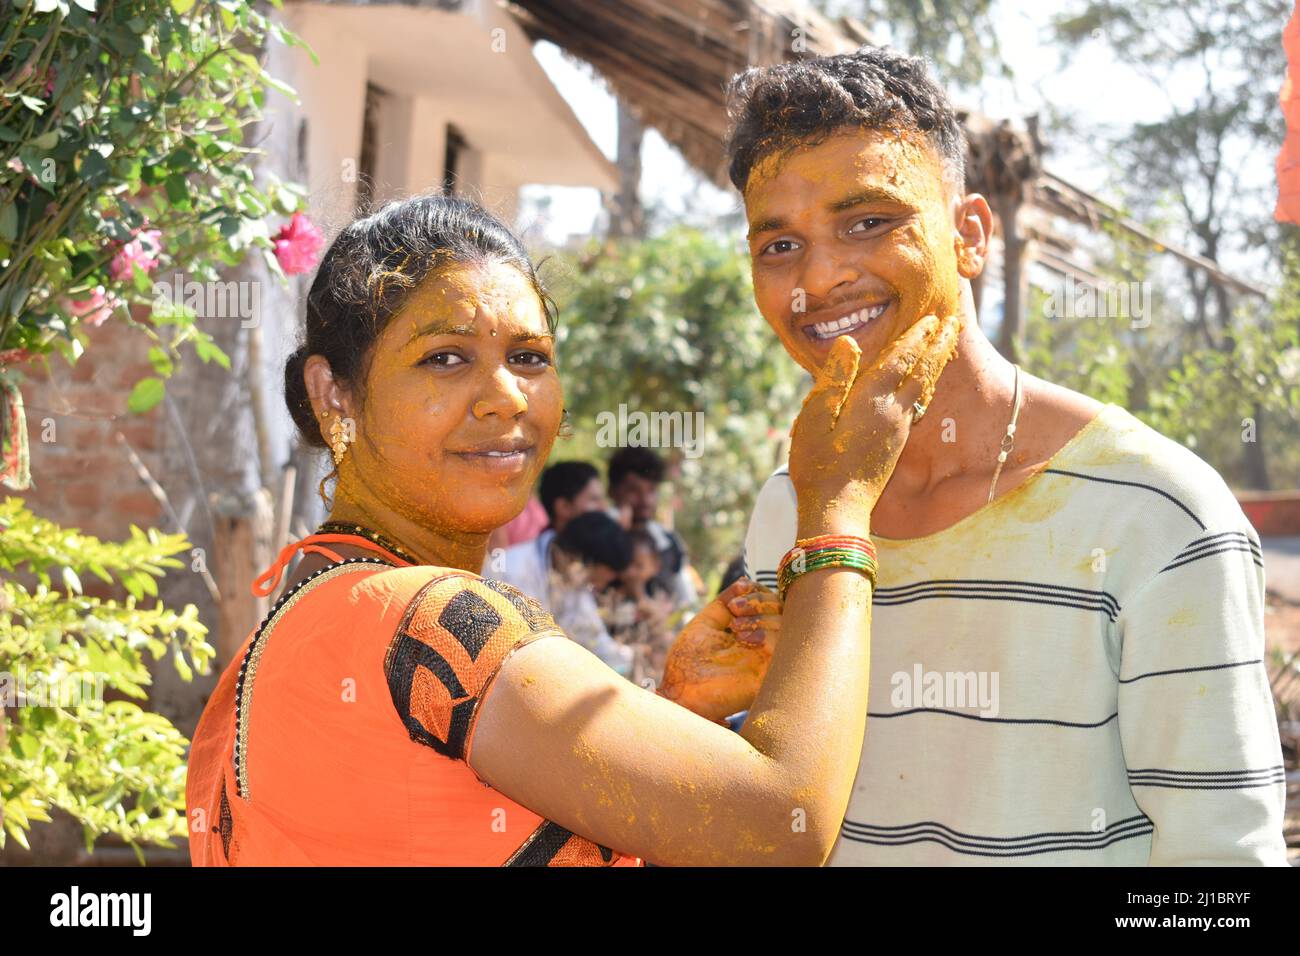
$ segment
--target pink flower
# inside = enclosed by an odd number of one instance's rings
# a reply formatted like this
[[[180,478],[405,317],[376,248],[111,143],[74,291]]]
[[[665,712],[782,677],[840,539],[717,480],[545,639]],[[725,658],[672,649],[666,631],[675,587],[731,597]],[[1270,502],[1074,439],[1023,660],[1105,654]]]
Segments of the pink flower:
[[[89,298],[81,300],[65,300],[65,306],[70,313],[88,325],[96,327],[102,324],[112,313],[119,303],[118,299],[111,294],[106,292],[103,286],[97,286],[92,292]]]
[[[289,224],[283,227],[273,239],[275,254],[280,265],[286,274],[291,275],[309,272],[317,264],[320,250],[324,242],[324,236],[308,217],[301,213],[294,213]]]
[[[142,230],[138,229],[132,232],[133,239],[121,246],[110,264],[110,277],[117,282],[131,278],[133,274],[133,265],[139,266],[146,274],[156,268],[161,250],[161,232],[157,230]]]

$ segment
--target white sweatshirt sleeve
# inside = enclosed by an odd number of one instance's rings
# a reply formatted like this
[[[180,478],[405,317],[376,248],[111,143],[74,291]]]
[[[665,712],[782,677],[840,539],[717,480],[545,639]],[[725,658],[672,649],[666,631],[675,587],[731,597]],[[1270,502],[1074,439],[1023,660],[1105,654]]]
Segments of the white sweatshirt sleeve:
[[[1278,730],[1264,659],[1264,579],[1257,535],[1243,519],[1237,528],[1201,533],[1125,601],[1116,624],[1120,643],[1118,718],[1129,783],[1136,803],[1154,824],[1150,865],[1286,865],[1283,825],[1285,786]]]

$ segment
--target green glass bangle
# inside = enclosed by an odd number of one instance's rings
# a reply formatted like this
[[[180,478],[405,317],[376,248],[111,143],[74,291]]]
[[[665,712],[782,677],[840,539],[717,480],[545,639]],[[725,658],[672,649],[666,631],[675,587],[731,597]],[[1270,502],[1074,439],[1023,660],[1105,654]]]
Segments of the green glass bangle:
[[[795,579],[802,575],[812,571],[830,568],[844,568],[861,571],[869,578],[874,589],[876,583],[878,567],[876,561],[862,551],[856,551],[836,553],[830,549],[824,551],[816,551],[805,557],[802,569],[795,570],[792,563],[783,563],[778,575],[778,597],[784,603],[786,592]]]

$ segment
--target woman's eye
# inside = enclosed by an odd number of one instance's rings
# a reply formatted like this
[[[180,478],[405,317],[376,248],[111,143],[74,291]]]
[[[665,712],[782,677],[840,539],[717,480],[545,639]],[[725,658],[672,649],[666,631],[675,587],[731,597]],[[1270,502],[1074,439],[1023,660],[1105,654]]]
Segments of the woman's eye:
[[[544,368],[550,364],[550,358],[546,354],[533,351],[529,351],[516,354],[510,357],[510,362],[532,368]]]
[[[456,353],[452,352],[437,352],[428,356],[419,363],[422,365],[429,365],[446,368],[455,367],[465,363],[464,358]]]
[[[781,239],[773,242],[764,247],[760,254],[765,255],[770,254],[777,255],[792,251],[799,247],[795,241],[787,239]]]

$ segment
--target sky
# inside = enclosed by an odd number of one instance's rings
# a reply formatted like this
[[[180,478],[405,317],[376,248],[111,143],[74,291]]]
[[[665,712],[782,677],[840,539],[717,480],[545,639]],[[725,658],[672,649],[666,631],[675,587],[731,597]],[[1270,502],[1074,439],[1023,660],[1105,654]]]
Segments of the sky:
[[[1189,99],[1196,94],[1195,78],[1173,76],[1158,89],[1119,62],[1105,44],[1089,44],[1063,62],[1060,50],[1046,39],[1050,18],[1068,6],[1058,0],[1031,4],[999,3],[994,20],[1003,55],[1014,71],[1014,80],[987,81],[978,91],[953,91],[956,102],[974,106],[992,118],[1017,117],[1044,111],[1047,104],[1075,113],[1080,123],[1125,125],[1164,116],[1170,101]],[[657,132],[648,129],[643,146],[642,202],[697,221],[737,210],[740,198],[731,190],[721,191],[701,179]],[[547,42],[535,46],[537,58],[598,146],[612,159],[616,148],[616,103],[593,69],[570,58]],[[593,189],[526,187],[520,223],[532,238],[559,245],[571,236],[588,236],[599,231],[601,221],[600,198]],[[1103,145],[1092,146],[1086,137],[1067,145],[1047,139],[1046,169],[1107,199],[1108,163]],[[1265,184],[1274,175],[1271,157],[1250,172],[1255,182]],[[550,200],[544,211],[536,204]]]

